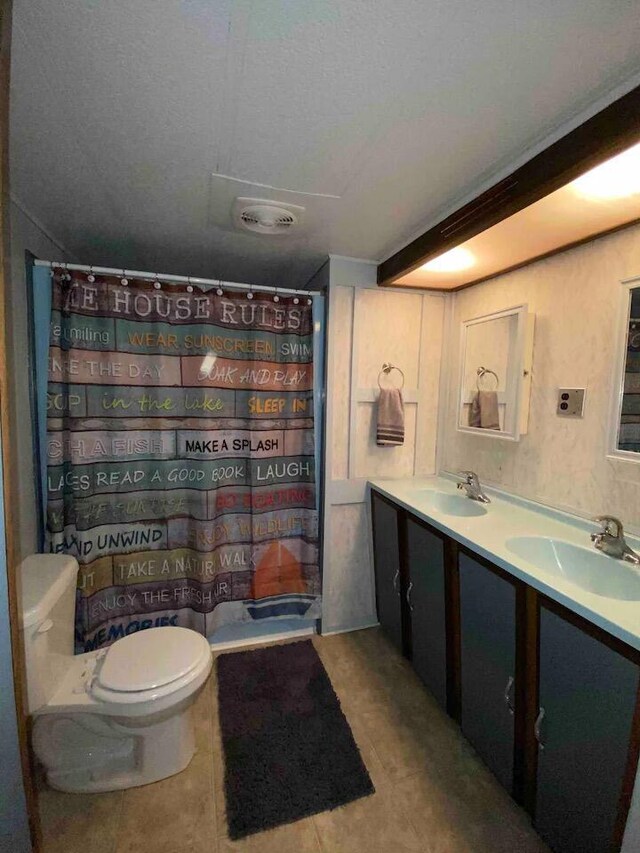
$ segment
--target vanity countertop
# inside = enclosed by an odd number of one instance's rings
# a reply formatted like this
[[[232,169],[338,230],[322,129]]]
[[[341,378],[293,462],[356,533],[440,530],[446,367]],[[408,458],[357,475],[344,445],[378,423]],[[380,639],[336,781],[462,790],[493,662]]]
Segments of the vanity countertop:
[[[598,531],[598,525],[576,516],[491,488],[482,486],[492,502],[486,506],[487,513],[468,517],[449,514],[433,504],[433,492],[464,497],[464,492],[456,490],[456,480],[441,476],[422,479],[375,479],[368,481],[371,487],[476,553],[635,648],[640,650],[640,594],[637,600],[621,600],[593,593],[567,580],[560,574],[551,574],[537,566],[532,555],[530,559],[516,554],[508,545],[509,540],[518,537],[543,537],[562,541],[596,553],[590,540],[590,533]],[[627,535],[628,544],[640,553],[640,540]],[[602,567],[605,572],[610,561],[615,564],[620,562],[602,554]],[[640,573],[640,569],[624,564],[631,571]]]

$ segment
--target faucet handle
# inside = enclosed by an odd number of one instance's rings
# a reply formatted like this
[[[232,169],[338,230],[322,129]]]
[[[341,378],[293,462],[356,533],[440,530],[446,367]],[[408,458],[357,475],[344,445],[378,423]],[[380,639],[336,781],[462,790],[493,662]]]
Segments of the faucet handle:
[[[629,547],[624,553],[622,557],[623,561],[627,562],[636,566],[640,566],[640,555],[639,555],[631,549]]]
[[[466,482],[470,483],[478,479],[477,474],[470,470],[465,470],[457,472],[459,476],[465,477]]]
[[[602,532],[617,538],[622,538],[624,532],[623,523],[616,517],[608,515],[603,515],[592,518],[594,522],[601,524],[603,528]]]

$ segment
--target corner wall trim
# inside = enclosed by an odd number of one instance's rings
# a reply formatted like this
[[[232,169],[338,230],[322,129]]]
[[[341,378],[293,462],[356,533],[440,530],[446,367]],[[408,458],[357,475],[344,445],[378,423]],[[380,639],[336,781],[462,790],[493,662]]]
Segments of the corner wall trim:
[[[31,223],[42,232],[42,234],[56,246],[57,246],[65,257],[73,261],[77,261],[77,257],[64,246],[38,218],[36,218],[14,193],[10,193],[9,199]]]

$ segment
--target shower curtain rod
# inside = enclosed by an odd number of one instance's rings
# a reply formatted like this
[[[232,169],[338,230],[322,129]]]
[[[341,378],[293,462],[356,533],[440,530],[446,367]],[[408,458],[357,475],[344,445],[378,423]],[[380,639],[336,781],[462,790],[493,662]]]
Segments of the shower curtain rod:
[[[266,292],[278,294],[303,295],[309,297],[320,294],[316,291],[300,290],[259,285],[253,285],[214,279],[208,279],[189,276],[167,275],[155,273],[118,268],[113,268],[58,262],[35,260],[33,265],[55,269],[91,272],[101,275],[117,275],[122,277],[150,279],[170,283],[200,284],[218,286],[222,288]]]

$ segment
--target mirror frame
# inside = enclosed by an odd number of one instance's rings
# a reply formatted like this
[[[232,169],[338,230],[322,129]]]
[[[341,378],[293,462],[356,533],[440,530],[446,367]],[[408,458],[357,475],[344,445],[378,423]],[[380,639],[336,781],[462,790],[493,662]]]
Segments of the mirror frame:
[[[528,346],[533,344],[532,331],[528,336],[529,323],[528,304],[524,303],[512,307],[462,321],[460,331],[460,358],[456,415],[456,430],[462,432],[505,441],[519,441],[520,437],[526,430],[523,426],[523,380],[530,379],[531,365],[525,365],[525,353]],[[517,318],[514,358],[516,365],[516,371],[509,387],[505,391],[507,398],[506,406],[510,407],[509,422],[505,419],[504,430],[499,431],[461,425],[461,412],[465,403],[464,378],[468,328],[497,319],[513,316]]]
[[[611,387],[611,398],[609,424],[606,457],[640,464],[640,452],[631,451],[618,449],[618,439],[621,413],[624,390],[624,377],[625,371],[629,316],[631,300],[631,291],[640,287],[640,276],[635,276],[621,281],[621,291],[619,297],[619,309],[615,332],[615,353],[613,361],[613,371]]]

